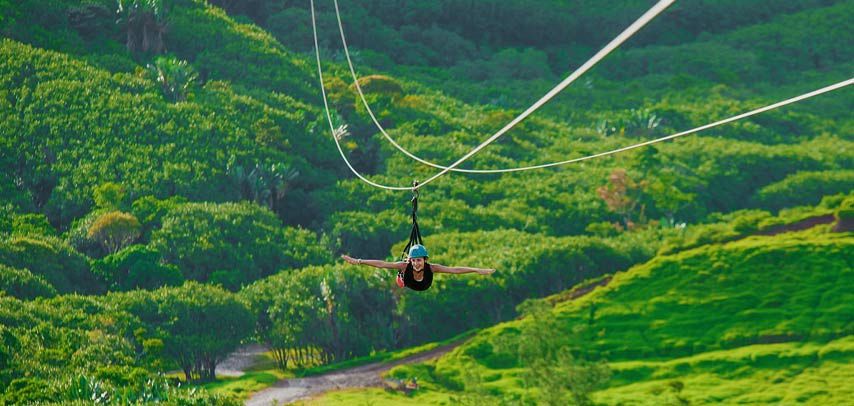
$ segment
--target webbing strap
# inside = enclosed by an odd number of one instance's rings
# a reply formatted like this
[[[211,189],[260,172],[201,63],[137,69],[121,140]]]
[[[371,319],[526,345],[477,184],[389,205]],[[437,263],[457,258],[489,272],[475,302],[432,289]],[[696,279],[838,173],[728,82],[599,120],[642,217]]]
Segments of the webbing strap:
[[[423,242],[419,226],[417,222],[418,198],[418,183],[417,181],[413,183],[413,196],[411,200],[412,204],[412,212],[411,216],[412,220],[412,228],[410,233],[409,240],[404,249],[402,254],[402,258],[407,258],[410,247],[416,244],[423,245]]]

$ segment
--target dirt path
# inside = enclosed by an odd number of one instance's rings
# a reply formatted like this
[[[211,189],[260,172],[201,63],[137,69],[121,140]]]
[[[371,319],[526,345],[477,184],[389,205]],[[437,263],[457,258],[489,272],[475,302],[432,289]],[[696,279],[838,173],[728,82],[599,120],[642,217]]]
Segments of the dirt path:
[[[443,346],[399,360],[388,363],[380,362],[342,370],[311,377],[287,379],[278,382],[269,388],[254,394],[244,405],[250,406],[264,406],[284,404],[309,398],[331,390],[350,388],[382,387],[383,381],[380,374],[398,365],[421,362],[441,356],[465,342],[466,340],[465,340]]]
[[[243,375],[245,370],[255,364],[258,357],[269,349],[259,344],[251,344],[240,347],[232,353],[224,360],[216,366],[216,377],[238,377]]]

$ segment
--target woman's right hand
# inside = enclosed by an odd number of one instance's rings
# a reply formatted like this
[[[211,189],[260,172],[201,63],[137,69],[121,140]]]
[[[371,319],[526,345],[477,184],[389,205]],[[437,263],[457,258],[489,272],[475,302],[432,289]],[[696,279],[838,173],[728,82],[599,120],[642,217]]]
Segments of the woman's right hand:
[[[342,260],[343,259],[350,264],[356,265],[357,263],[358,265],[358,260],[351,257],[347,255],[341,255]]]

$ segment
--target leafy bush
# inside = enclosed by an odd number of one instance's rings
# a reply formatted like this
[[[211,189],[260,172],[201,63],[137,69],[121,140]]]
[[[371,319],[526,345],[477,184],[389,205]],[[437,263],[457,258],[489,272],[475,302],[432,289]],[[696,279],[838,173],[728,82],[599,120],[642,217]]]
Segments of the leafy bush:
[[[43,403],[55,400],[59,397],[57,388],[50,384],[50,382],[39,378],[19,378],[12,381],[1,398],[6,404],[20,404]]]
[[[160,252],[167,263],[178,266],[187,280],[208,281],[215,271],[237,272],[240,283],[247,283],[287,268],[294,268],[328,261],[328,255],[314,234],[308,231],[283,227],[279,219],[268,210],[249,203],[227,203],[221,204],[199,203],[187,203],[170,210],[162,219],[162,228],[153,232],[151,247]]]
[[[33,275],[28,269],[19,269],[0,264],[0,290],[5,291],[7,294],[22,300],[31,300],[37,297],[54,297],[58,292],[41,276]]]
[[[100,258],[108,254],[105,250],[104,246],[96,241],[89,237],[89,231],[96,220],[109,211],[108,209],[99,209],[91,212],[82,217],[77,219],[73,222],[68,230],[64,235],[66,242],[76,250],[90,257],[96,258]]]
[[[835,171],[819,171],[797,172],[776,183],[765,186],[756,193],[753,198],[758,206],[774,210],[779,210],[785,207],[812,205],[818,204],[823,196],[846,193],[854,189],[854,171],[846,170],[839,170]]]
[[[192,93],[198,79],[198,75],[192,67],[185,61],[173,58],[157,57],[152,64],[146,66],[147,72],[151,80],[158,84],[165,99],[171,102],[180,102],[185,101]]]
[[[373,93],[383,95],[389,97],[398,97],[403,95],[403,89],[400,83],[388,76],[384,75],[368,75],[359,78],[359,85],[365,94]],[[351,85],[351,89],[355,89],[355,85]]]
[[[140,224],[136,217],[131,214],[125,213],[118,211],[112,211],[103,214],[96,218],[88,230],[87,235],[89,238],[100,243],[106,252],[113,254],[134,241],[139,235]]]
[[[148,241],[152,231],[161,227],[162,219],[170,210],[187,201],[187,199],[180,196],[174,196],[164,200],[160,200],[154,196],[148,195],[135,200],[132,204],[132,213],[140,221],[141,227],[141,235],[140,239],[143,241]]]
[[[842,201],[835,213],[835,217],[837,222],[834,228],[835,231],[845,232],[854,229],[854,196],[849,196]]]
[[[160,253],[142,245],[132,245],[116,253],[92,262],[92,270],[110,290],[154,289],[165,286],[180,286],[184,280],[179,269],[173,265],[163,264]]]
[[[339,266],[313,267],[278,275],[259,281],[243,290],[241,294],[251,305],[258,318],[255,327],[257,338],[272,348],[279,366],[309,366],[348,359],[369,354],[376,350],[396,347],[394,327],[394,303],[393,294],[388,288],[388,270],[346,270]]]
[[[330,236],[337,245],[340,252],[366,258],[386,258],[389,254],[392,244],[408,238],[411,226],[411,222],[403,212],[387,211],[374,214],[359,211],[357,212],[343,212],[332,214],[329,218],[328,224]]]
[[[12,233],[19,235],[31,235],[54,236],[56,235],[56,230],[49,224],[47,217],[42,214],[34,213],[27,213],[29,214],[14,215],[12,222]]]
[[[35,275],[42,277],[60,293],[78,292],[83,293],[97,293],[102,289],[91,272],[86,258],[64,242],[54,237],[13,236],[0,242],[0,263],[16,268],[25,268],[29,270]]]
[[[107,182],[99,186],[98,186],[93,189],[93,194],[95,206],[100,209],[104,209],[117,210],[121,208],[126,192],[122,186],[113,182]]]
[[[188,381],[208,381],[215,378],[215,368],[242,340],[251,334],[252,324],[252,315],[246,305],[233,294],[220,288],[192,282],[188,282],[180,287],[162,288],[153,292],[138,291],[127,293],[117,297],[127,311],[158,332],[163,343],[163,352],[180,366]]]
[[[837,220],[843,220],[847,221],[853,219],[854,219],[854,196],[849,196],[842,201],[837,210],[835,215],[836,215]]]

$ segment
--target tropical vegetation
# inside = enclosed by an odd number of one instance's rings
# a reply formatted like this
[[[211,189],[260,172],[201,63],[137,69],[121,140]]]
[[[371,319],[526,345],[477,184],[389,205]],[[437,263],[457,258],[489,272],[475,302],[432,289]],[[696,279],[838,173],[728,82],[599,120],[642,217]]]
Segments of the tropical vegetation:
[[[327,401],[430,402],[606,403],[833,402],[850,398],[851,356],[851,231],[854,226],[854,125],[849,88],[694,135],[575,165],[506,174],[448,174],[420,190],[418,220],[433,262],[495,268],[492,277],[439,275],[431,289],[419,294],[395,288],[391,271],[349,266],[336,259],[344,252],[362,258],[399,259],[410,225],[410,194],[377,190],[356,178],[338,153],[374,182],[407,186],[436,172],[399,153],[378,130],[358,94],[344,55],[333,2],[316,3],[320,52],[334,135],[330,134],[316,70],[308,2],[189,0],[0,0],[0,403],[86,404],[97,403],[233,404],[241,400],[197,386],[217,381],[216,366],[240,344],[264,343],[280,371],[307,371],[440,341],[477,329],[468,343],[434,363],[398,368],[391,376],[423,382],[414,397],[373,391],[328,395]],[[472,169],[510,168],[582,157],[699,126],[850,78],[853,0],[727,1],[675,4],[625,45],[531,117],[461,166]],[[381,125],[402,147],[431,162],[447,166],[503,126],[646,10],[647,1],[409,1],[357,0],[338,5],[364,98]]]

